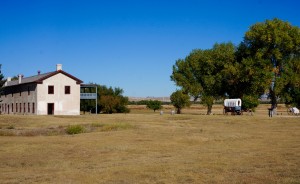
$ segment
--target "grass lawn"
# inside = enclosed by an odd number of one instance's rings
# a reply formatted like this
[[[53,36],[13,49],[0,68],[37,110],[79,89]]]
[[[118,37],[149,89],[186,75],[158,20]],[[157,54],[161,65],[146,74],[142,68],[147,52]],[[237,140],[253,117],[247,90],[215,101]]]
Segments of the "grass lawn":
[[[253,116],[247,115],[239,116],[221,115],[222,109],[220,105],[214,108],[215,115],[200,115],[205,113],[205,109],[199,106],[194,106],[188,109],[184,109],[182,115],[172,115],[168,113],[171,107],[165,107],[163,116],[143,108],[133,107],[131,113],[127,114],[67,116],[24,116],[0,115],[0,183],[111,183],[115,184],[124,183],[230,183],[300,183],[300,117],[290,116],[285,115],[285,108],[279,109],[279,116],[268,118],[266,106],[260,106]],[[79,125],[84,128],[84,133],[70,135],[64,132],[72,125]]]

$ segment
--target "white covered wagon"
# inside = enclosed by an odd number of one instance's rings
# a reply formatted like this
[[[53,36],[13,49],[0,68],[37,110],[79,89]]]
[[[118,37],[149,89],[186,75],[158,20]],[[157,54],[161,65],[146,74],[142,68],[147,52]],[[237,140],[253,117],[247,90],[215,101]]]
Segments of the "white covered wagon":
[[[295,107],[292,107],[288,109],[288,114],[297,115],[299,115],[300,114],[299,109]]]
[[[230,113],[235,114],[241,115],[242,113],[242,108],[241,110],[242,103],[241,99],[237,98],[239,99],[225,99],[224,102],[224,108],[223,112],[224,114],[228,114],[228,112],[232,112]]]

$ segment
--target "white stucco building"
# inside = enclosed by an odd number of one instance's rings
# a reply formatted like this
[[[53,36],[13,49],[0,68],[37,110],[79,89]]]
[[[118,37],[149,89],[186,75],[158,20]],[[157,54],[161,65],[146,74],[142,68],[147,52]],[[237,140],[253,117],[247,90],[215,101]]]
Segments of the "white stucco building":
[[[18,75],[18,80],[12,80],[8,77],[6,82],[3,87],[3,92],[0,99],[0,109],[2,114],[24,114],[47,115],[80,115],[80,85],[82,81],[75,77],[62,70],[62,65],[57,63],[56,71],[37,75],[29,77],[22,77],[22,75]]]

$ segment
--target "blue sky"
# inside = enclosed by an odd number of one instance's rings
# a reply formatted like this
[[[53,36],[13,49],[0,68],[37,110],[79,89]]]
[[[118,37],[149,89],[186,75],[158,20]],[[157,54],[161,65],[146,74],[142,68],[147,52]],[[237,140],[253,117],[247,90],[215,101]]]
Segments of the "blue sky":
[[[276,17],[285,21],[289,21],[292,25],[300,27],[300,1],[294,0],[254,0],[250,1],[234,0],[230,1],[204,0],[175,0],[171,1],[163,0],[150,0],[146,1],[138,0],[55,0],[0,0],[0,62],[5,77],[22,74],[26,77],[37,74],[38,70],[45,72],[54,71],[57,63],[63,64],[63,70],[77,77],[87,83],[92,82],[109,86],[122,88],[126,96],[146,97],[151,96],[168,96],[178,88],[170,79],[172,67],[177,59],[186,57],[193,49],[207,49],[212,47],[214,43],[231,42],[237,45],[242,41],[244,34],[252,24]]]

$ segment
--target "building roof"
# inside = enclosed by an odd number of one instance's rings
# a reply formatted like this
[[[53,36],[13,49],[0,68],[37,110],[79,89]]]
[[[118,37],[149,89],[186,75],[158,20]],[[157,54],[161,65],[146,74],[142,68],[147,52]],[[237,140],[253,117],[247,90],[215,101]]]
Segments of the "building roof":
[[[30,83],[37,83],[42,84],[44,80],[55,75],[59,73],[63,74],[76,81],[77,85],[78,84],[84,83],[81,80],[67,73],[62,70],[57,70],[59,71],[50,72],[33,76],[24,78],[21,79],[21,83],[19,83],[19,80],[7,81],[6,85],[2,86],[5,87],[20,85]]]

